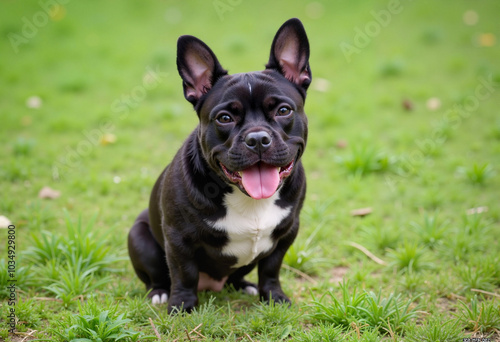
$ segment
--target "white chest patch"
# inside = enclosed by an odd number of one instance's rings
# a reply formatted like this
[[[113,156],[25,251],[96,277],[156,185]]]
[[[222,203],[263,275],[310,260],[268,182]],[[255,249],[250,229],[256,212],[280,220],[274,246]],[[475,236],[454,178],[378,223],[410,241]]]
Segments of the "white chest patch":
[[[227,211],[225,217],[216,221],[212,221],[208,222],[212,227],[226,232],[229,238],[229,242],[223,249],[223,254],[230,256],[234,256],[238,259],[235,267],[239,267],[250,264],[260,253],[265,252],[272,248],[273,244],[271,234],[278,224],[290,213],[291,207],[286,208],[282,208],[274,203],[279,197],[279,191],[275,193],[272,197],[266,199],[256,200],[249,197],[244,194],[237,188],[233,186],[233,192],[229,194],[225,195],[224,201]]]

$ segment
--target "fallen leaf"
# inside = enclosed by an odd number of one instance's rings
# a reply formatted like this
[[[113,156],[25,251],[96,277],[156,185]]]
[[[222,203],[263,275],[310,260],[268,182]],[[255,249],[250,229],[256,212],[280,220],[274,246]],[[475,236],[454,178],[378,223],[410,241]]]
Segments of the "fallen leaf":
[[[476,25],[479,19],[479,17],[476,11],[472,10],[468,10],[464,13],[463,18],[463,20],[465,24],[469,26],[473,26]]]
[[[367,208],[362,208],[356,209],[351,211],[351,215],[354,216],[358,216],[363,217],[368,215],[372,213],[372,211],[373,211],[371,207],[365,207]]]
[[[408,99],[404,99],[406,100],[403,100],[402,105],[404,109],[408,111],[412,111],[414,107],[413,103]]]
[[[479,36],[479,42],[480,46],[486,47],[490,47],[495,45],[496,41],[496,38],[494,34],[492,33],[484,33]]]
[[[47,186],[44,186],[40,191],[38,195],[39,198],[46,199],[55,199],[61,196],[61,192],[53,189]]]
[[[347,147],[348,146],[348,142],[345,140],[341,140],[343,139],[336,141],[336,147],[340,149],[343,149]]]
[[[330,86],[330,81],[326,79],[320,78],[316,78],[312,84],[314,90],[316,90],[320,92],[326,92],[329,90]]]
[[[104,146],[115,143],[117,139],[115,135],[111,133],[104,133],[100,140],[100,144]]]
[[[0,228],[8,228],[12,223],[8,218],[4,216],[0,216]]]
[[[431,97],[433,98],[428,99],[426,105],[428,109],[434,111],[440,108],[441,107],[441,103],[440,99],[436,97]]]
[[[29,108],[35,109],[39,109],[42,105],[42,99],[38,96],[30,96],[26,101],[26,106]]]
[[[480,206],[482,207],[471,208],[466,211],[467,215],[470,215],[484,213],[488,211],[488,207],[486,206]]]

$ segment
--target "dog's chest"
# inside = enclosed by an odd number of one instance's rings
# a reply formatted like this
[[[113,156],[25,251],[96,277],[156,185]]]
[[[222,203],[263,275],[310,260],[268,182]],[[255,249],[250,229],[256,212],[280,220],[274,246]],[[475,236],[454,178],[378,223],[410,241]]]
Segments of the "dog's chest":
[[[234,256],[238,259],[234,267],[239,267],[250,264],[258,255],[269,250],[273,247],[272,232],[280,222],[290,214],[291,207],[283,208],[275,204],[276,201],[279,197],[279,191],[270,198],[258,200],[253,199],[245,195],[235,187],[232,193],[226,195],[224,202],[226,209],[226,216],[214,222],[208,222],[213,228],[221,230],[227,233],[230,241],[223,247],[222,254],[230,256]]]

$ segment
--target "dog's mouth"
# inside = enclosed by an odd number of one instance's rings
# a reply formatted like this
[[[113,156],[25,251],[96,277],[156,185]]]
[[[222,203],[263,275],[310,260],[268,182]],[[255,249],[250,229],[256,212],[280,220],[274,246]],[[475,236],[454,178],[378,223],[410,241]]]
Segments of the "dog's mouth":
[[[243,190],[251,197],[255,199],[262,199],[271,197],[277,190],[285,178],[287,178],[292,172],[294,165],[294,159],[290,163],[283,167],[274,166],[261,161],[241,171],[231,171],[224,165],[220,163],[222,169],[227,178],[233,183],[237,184]]]

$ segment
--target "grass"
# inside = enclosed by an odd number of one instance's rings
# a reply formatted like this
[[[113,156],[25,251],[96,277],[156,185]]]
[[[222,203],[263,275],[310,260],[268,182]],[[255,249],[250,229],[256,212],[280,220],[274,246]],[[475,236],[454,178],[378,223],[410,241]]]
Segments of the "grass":
[[[394,333],[402,331],[405,324],[412,319],[417,318],[417,307],[410,307],[416,298],[405,301],[398,295],[391,294],[386,297],[382,297],[380,289],[378,293],[365,291],[357,292],[357,287],[349,288],[349,283],[344,283],[340,285],[342,293],[340,301],[333,292],[328,293],[331,302],[325,302],[325,295],[318,299],[313,296],[311,317],[316,320],[329,322],[345,328],[349,328],[355,326],[363,328],[378,329],[381,333],[393,335]]]
[[[401,11],[384,17],[390,2],[289,1],[286,6],[278,2],[246,1],[147,3],[134,0],[119,2],[90,0],[63,2],[46,15],[39,2],[3,2],[0,20],[2,62],[0,66],[0,213],[16,225],[17,330],[25,335],[10,335],[7,325],[9,306],[8,245],[0,242],[0,339],[10,342],[80,338],[130,341],[160,334],[162,341],[265,341],[288,340],[306,341],[459,340],[464,337],[489,336],[492,341],[499,339],[500,249],[500,208],[497,203],[500,186],[500,122],[497,115],[500,104],[500,40],[497,17],[500,7],[497,1],[441,3],[400,1]],[[309,122],[308,146],[303,158],[309,184],[298,238],[286,257],[281,282],[293,302],[292,307],[260,304],[257,298],[226,289],[219,293],[200,293],[200,307],[191,315],[168,315],[164,307],[152,307],[126,256],[126,233],[139,212],[146,207],[156,178],[198,122],[195,113],[185,100],[175,64],[177,36],[194,34],[213,48],[223,66],[233,73],[262,69],[267,60],[271,41],[280,24],[291,17],[302,18],[310,39],[312,79],[306,105]],[[42,199],[37,196],[45,185],[62,193],[57,199]],[[31,36],[13,49],[10,33],[23,34],[23,30]],[[347,57],[340,45],[344,42],[360,49]],[[370,207],[371,215],[351,216],[353,210]],[[472,10],[478,15],[475,23],[463,21]],[[378,27],[376,17],[389,20]],[[248,280],[257,281],[255,271]]]

